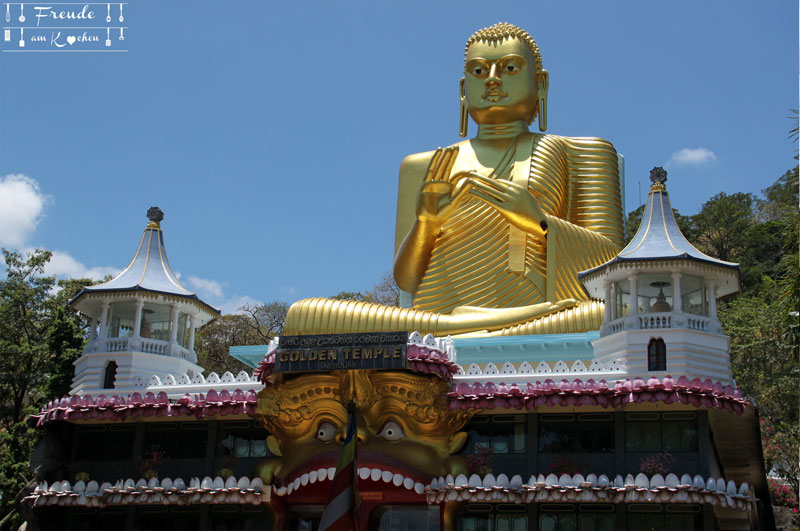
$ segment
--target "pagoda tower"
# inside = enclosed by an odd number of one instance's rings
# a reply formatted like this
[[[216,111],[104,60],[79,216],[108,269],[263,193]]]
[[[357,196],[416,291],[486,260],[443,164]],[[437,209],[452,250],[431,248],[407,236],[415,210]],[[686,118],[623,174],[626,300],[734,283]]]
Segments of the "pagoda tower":
[[[651,185],[641,223],[633,239],[616,257],[604,264],[579,274],[579,278],[590,296],[605,300],[605,316],[599,338],[593,342],[595,356],[601,363],[620,359],[631,376],[685,375],[690,379],[696,377],[729,383],[732,379],[727,337],[723,334],[717,314],[717,299],[738,292],[740,284],[739,266],[709,256],[696,249],[681,232],[677,224],[666,188],[667,173],[663,168],[657,167],[650,172]]]
[[[196,364],[197,359],[194,349],[195,331],[219,315],[219,310],[204,302],[179,281],[168,260],[160,223],[165,215],[157,206],[147,211],[148,223],[131,262],[118,276],[106,283],[84,287],[70,302],[71,306],[92,320],[89,341],[76,364],[71,394],[119,393],[132,390],[136,381],[141,376],[146,382],[155,374],[188,374],[191,378],[205,370]]]

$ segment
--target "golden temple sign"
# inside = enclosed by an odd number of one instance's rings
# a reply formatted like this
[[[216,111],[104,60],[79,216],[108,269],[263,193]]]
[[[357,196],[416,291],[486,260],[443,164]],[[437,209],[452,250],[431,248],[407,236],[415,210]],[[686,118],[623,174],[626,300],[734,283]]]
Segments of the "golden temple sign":
[[[382,332],[375,333],[335,334],[291,336],[281,336],[276,354],[275,372],[313,372],[339,370],[400,369],[406,368],[408,332]]]

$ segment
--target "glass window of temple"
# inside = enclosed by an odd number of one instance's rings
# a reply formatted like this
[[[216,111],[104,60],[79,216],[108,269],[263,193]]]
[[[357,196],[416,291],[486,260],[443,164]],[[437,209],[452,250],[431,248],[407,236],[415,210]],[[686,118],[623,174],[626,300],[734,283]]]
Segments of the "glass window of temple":
[[[630,504],[627,508],[627,531],[649,531],[656,529],[670,531],[694,531],[702,529],[701,506],[687,505],[663,506],[651,504]]]
[[[154,531],[168,529],[171,531],[192,531],[201,528],[200,523],[201,512],[199,507],[174,507],[144,506],[138,508],[135,520],[134,528],[138,531]]]
[[[208,422],[183,422],[179,423],[166,422],[148,424],[145,434],[144,452],[148,457],[157,456],[162,461],[180,459],[195,459],[206,457]]]
[[[133,458],[134,437],[135,426],[131,425],[88,425],[78,427],[76,431],[73,458],[76,461],[96,462],[119,461],[129,460]]]
[[[431,529],[438,529],[440,521],[440,512],[438,506],[399,506],[384,506],[376,508],[372,514],[369,529],[397,531],[417,531]]]
[[[108,338],[122,338],[131,336],[134,329],[134,320],[136,312],[136,304],[132,301],[127,301],[123,302],[115,302],[111,304],[109,309],[110,315],[108,334]]]
[[[103,389],[113,389],[115,384],[118,366],[114,360],[110,360],[106,365],[104,373]]]
[[[185,348],[189,348],[189,334],[190,330],[187,326],[188,316],[186,313],[180,311],[178,321],[177,336],[177,340],[179,344]]]
[[[225,506],[227,505],[211,506],[209,530],[220,531],[257,531],[271,529],[271,520],[266,510],[262,507],[240,507],[235,505]]]
[[[707,292],[702,278],[694,275],[681,274],[681,290],[682,308],[684,312],[704,316],[708,316]]]
[[[662,452],[675,453],[694,452],[698,451],[698,429],[696,412],[668,412],[662,413],[650,412],[644,413],[626,413],[625,418],[625,440],[626,452],[633,453],[655,453]]]
[[[616,282],[614,287],[615,303],[615,318],[620,318],[629,314],[631,309],[630,307],[631,303],[630,298],[631,294],[630,281],[626,279],[621,281]]]
[[[667,370],[666,363],[666,346],[663,338],[651,338],[648,345],[648,371],[663,371]]]
[[[475,416],[468,426],[471,444],[467,446],[470,452],[477,452],[481,449],[491,449],[492,454],[524,453],[526,449],[527,416],[523,415],[496,415],[492,416]]]
[[[540,508],[539,523],[539,531],[582,531],[586,530],[599,531],[615,531],[616,525],[615,507],[610,504],[581,504],[577,506],[573,504],[542,504]]]
[[[268,434],[257,422],[245,421],[222,421],[219,426],[216,453],[216,457],[255,458],[263,458],[271,455],[267,447],[266,441]]]
[[[615,448],[614,439],[614,418],[612,413],[584,413],[582,414],[547,414],[539,416],[539,424],[538,447],[540,453],[574,453],[613,452]]]
[[[673,295],[671,274],[661,273],[653,274],[639,274],[637,281],[637,296],[639,307],[639,311],[645,313],[656,313],[672,311],[673,303]]]
[[[171,309],[169,305],[149,303],[145,303],[142,312],[141,330],[140,335],[143,338],[148,338],[166,341],[170,341],[171,321]]]
[[[457,525],[457,531],[527,531],[528,525],[527,506],[522,504],[469,504],[466,509],[466,513],[458,518]]]

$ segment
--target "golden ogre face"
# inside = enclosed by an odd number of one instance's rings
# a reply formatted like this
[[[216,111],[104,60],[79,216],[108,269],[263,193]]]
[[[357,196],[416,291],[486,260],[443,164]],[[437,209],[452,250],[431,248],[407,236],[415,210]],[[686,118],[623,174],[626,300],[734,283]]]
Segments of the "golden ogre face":
[[[411,481],[426,485],[431,477],[466,472],[463,459],[451,455],[463,447],[467,433],[459,431],[469,419],[469,413],[448,410],[444,399],[448,385],[435,377],[401,372],[377,372],[351,371],[337,374],[310,374],[301,376],[265,389],[259,394],[258,417],[272,434],[268,440],[271,451],[281,457],[264,461],[258,474],[266,481],[276,480],[278,485],[287,485],[304,474],[336,466],[345,435],[347,418],[346,403],[353,402],[356,408],[359,469],[369,468],[374,477],[379,473],[400,474],[408,489]]]
[[[534,60],[526,44],[515,37],[498,42],[477,41],[469,46],[466,57],[464,86],[469,113],[477,124],[506,123],[519,120],[528,121],[532,118],[536,110],[538,92],[537,87],[537,77]]]

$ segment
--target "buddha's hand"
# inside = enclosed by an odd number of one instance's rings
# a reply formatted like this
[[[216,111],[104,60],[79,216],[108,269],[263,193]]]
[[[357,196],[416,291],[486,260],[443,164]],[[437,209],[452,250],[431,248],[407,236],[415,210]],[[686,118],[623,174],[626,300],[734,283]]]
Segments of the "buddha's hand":
[[[417,199],[416,212],[418,221],[429,225],[437,229],[450,217],[458,203],[466,194],[469,188],[468,180],[464,179],[453,179],[450,174],[458,154],[459,149],[456,145],[446,148],[438,148],[435,152],[428,167],[427,173],[423,182]]]
[[[471,172],[468,180],[470,184],[469,189],[470,194],[490,205],[506,218],[510,223],[526,232],[543,237],[546,229],[546,216],[541,208],[537,199],[532,195],[527,186],[506,180],[496,180]]]

